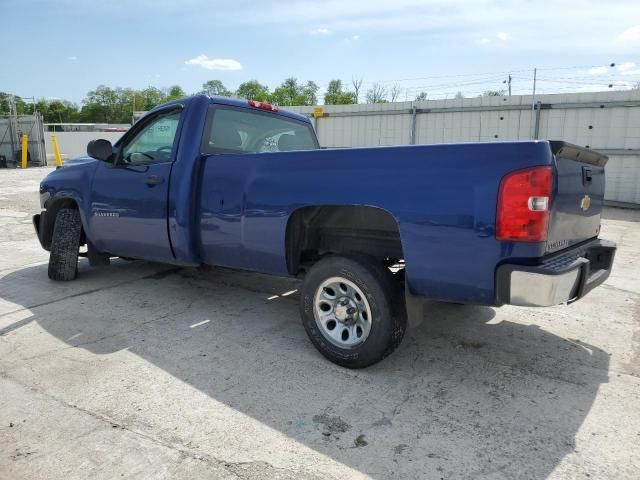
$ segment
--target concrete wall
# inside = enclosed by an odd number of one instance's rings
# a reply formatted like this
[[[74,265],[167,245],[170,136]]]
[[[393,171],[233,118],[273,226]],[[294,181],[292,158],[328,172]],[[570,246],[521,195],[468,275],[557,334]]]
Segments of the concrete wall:
[[[316,129],[322,146],[333,147],[439,143],[541,139],[563,140],[597,150],[608,155],[606,193],[607,200],[640,205],[640,90],[610,92],[543,95],[536,96],[536,102],[541,102],[539,112],[531,112],[532,96],[490,97],[365,105],[324,106],[324,117],[315,119]],[[311,116],[314,107],[286,107]]]
[[[124,132],[55,132],[57,138],[59,149],[62,157],[66,159],[86,155],[86,149],[87,143],[91,140],[102,138],[110,141],[113,143],[121,137]],[[45,146],[49,164],[54,164],[50,161],[53,157],[53,150],[51,142],[51,136],[52,132],[45,132]]]

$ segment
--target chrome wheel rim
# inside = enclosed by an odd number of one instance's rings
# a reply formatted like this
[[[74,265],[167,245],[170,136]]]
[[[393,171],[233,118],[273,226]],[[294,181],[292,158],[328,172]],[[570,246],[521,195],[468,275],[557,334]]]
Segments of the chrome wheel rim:
[[[318,286],[314,299],[314,315],[317,326],[322,334],[329,342],[338,347],[347,349],[356,347],[364,342],[370,334],[372,318],[370,306],[362,290],[350,280],[342,277],[332,277],[325,280]]]

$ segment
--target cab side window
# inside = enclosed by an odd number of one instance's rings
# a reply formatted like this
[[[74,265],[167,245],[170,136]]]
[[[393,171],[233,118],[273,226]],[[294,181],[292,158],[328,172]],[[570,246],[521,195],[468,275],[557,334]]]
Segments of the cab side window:
[[[174,142],[181,113],[181,110],[172,110],[165,113],[161,113],[156,116],[145,124],[140,131],[131,138],[122,148],[122,153],[121,158],[123,163],[128,164],[153,163],[161,163],[170,161],[172,157]]]
[[[319,148],[310,124],[293,118],[268,112],[264,112],[254,109],[225,106],[216,106],[210,108],[203,138],[202,149],[204,154],[219,153],[259,153],[278,152],[298,150],[313,150]]]

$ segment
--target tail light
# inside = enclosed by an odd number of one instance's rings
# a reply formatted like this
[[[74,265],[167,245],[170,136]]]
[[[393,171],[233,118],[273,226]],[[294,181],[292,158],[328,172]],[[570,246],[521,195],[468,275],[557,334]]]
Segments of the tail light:
[[[277,112],[279,111],[279,107],[277,105],[273,105],[267,102],[263,102],[251,100],[248,100],[248,105],[252,107],[257,108],[264,110],[270,111]]]
[[[550,202],[553,189],[553,170],[551,166],[540,166],[516,171],[508,174],[501,180],[498,199],[496,225],[496,236],[497,240],[531,242],[539,242],[546,241],[548,232]]]

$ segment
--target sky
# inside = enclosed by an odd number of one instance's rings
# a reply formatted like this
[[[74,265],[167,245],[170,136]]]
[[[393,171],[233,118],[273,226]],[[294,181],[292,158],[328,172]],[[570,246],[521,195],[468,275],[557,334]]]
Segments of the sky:
[[[430,98],[451,98],[458,90],[472,97],[484,91],[507,88],[502,82],[511,74],[513,93],[531,93],[533,68],[538,67],[538,92],[586,91],[628,88],[640,81],[640,1],[484,0],[356,0],[233,0],[0,0],[1,36],[0,43],[0,90],[26,97],[66,99],[80,103],[87,92],[100,84],[132,88],[181,86],[189,93],[196,93],[205,81],[216,78],[233,90],[243,81],[255,79],[273,88],[291,75],[304,82],[314,80],[322,92],[332,78],[348,83],[354,78],[363,79],[363,92],[376,81],[389,90],[396,83],[400,88],[399,100],[412,100],[416,93],[424,90]]]

